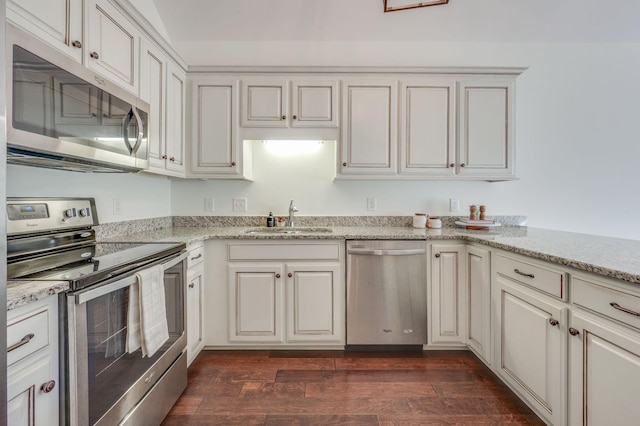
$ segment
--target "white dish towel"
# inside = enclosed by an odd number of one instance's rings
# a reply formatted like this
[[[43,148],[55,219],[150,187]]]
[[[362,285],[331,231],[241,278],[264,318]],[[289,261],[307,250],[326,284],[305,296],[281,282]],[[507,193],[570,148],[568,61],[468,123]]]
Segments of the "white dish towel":
[[[143,356],[151,357],[169,338],[165,301],[164,280],[164,270],[161,264],[135,273],[138,281],[130,287],[129,297],[127,343],[126,348],[127,352],[131,353],[141,347]]]

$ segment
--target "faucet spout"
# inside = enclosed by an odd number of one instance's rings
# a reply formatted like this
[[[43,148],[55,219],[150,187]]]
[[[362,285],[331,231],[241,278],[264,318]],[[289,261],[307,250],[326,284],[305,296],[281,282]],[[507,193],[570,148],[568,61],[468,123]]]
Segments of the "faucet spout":
[[[289,218],[288,225],[289,227],[293,227],[295,226],[294,215],[295,212],[298,212],[298,208],[293,205],[293,199],[292,199],[289,206]]]

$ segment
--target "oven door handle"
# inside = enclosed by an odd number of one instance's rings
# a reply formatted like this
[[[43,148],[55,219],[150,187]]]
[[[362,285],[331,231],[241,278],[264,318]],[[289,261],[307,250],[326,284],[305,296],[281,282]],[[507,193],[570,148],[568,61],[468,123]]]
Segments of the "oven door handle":
[[[137,279],[135,275],[132,275],[125,278],[106,285],[100,286],[75,294],[76,304],[82,304],[104,295],[132,285],[136,283]],[[183,261],[187,258],[187,253],[185,252],[173,258],[167,262],[162,264],[165,271]]]

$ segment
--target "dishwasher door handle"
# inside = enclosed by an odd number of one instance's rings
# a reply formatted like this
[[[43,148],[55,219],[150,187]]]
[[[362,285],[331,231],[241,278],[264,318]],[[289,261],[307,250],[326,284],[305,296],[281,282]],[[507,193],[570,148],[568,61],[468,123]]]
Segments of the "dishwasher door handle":
[[[419,249],[350,249],[346,252],[349,254],[356,255],[363,255],[386,256],[396,256],[419,255],[426,254],[426,248],[421,248]]]

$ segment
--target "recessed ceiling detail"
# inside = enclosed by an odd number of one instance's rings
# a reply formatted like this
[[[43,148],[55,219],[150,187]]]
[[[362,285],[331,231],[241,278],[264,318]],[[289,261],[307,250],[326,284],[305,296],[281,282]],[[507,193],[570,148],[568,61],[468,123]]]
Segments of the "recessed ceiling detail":
[[[384,12],[389,12],[423,7],[447,4],[449,0],[435,0],[420,2],[413,2],[410,0],[383,0],[384,6]]]

